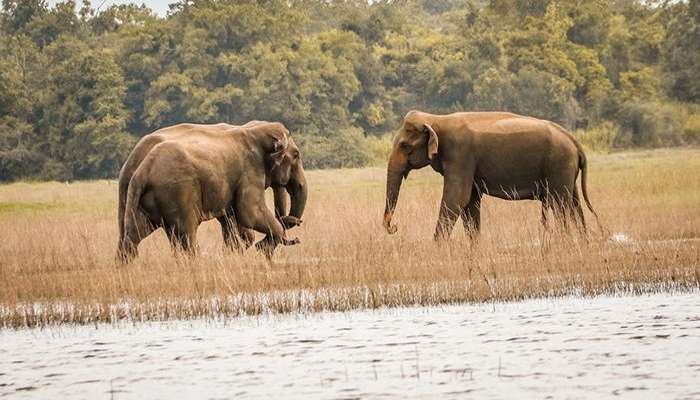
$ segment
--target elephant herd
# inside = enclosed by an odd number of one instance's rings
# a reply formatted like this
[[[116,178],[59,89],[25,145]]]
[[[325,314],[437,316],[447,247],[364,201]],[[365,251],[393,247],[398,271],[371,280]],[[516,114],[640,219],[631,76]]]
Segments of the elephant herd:
[[[197,228],[201,222],[215,218],[220,222],[225,244],[233,250],[242,251],[253,244],[255,230],[266,235],[254,246],[270,259],[277,245],[291,245],[299,243],[298,239],[288,239],[286,231],[299,225],[307,202],[308,189],[299,149],[283,124],[275,122],[252,121],[240,126],[225,124],[181,124],[161,129],[143,137],[137,144],[122,167],[119,178],[119,259],[128,263],[137,253],[138,244],[158,228],[163,228],[172,246],[191,253],[195,252]],[[389,234],[394,234],[398,228],[391,223],[402,182],[411,170],[430,166],[445,178],[435,235],[436,241],[448,238],[456,221],[460,216],[469,235],[474,237],[480,230],[480,204],[484,194],[510,200],[530,199],[542,201],[542,222],[546,228],[548,210],[564,225],[571,219],[585,231],[586,227],[576,180],[581,170],[581,193],[590,211],[598,218],[589,201],[586,187],[587,163],[583,148],[570,133],[554,122],[503,112],[462,112],[441,116],[412,110],[405,116],[402,126],[394,140],[387,168],[386,199],[383,224]],[[265,189],[273,187],[275,211],[270,211],[265,202]]]

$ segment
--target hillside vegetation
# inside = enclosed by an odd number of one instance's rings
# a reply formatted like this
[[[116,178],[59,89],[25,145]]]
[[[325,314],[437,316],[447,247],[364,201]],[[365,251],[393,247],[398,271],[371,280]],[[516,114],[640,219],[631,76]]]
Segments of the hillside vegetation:
[[[252,119],[281,121],[291,129],[302,148],[308,168],[364,166],[384,161],[390,144],[389,134],[397,129],[404,114],[412,108],[441,114],[459,110],[506,110],[556,121],[578,133],[589,148],[606,151],[613,147],[681,145],[700,141],[700,36],[700,0],[664,2],[633,0],[593,1],[509,0],[471,1],[461,0],[350,1],[304,0],[183,0],[173,3],[167,16],[161,17],[141,5],[115,5],[98,10],[85,0],[80,10],[72,0],[48,7],[45,0],[3,0],[0,12],[0,182],[26,179],[65,180],[114,177],[137,138],[158,128],[184,121],[243,123]]]

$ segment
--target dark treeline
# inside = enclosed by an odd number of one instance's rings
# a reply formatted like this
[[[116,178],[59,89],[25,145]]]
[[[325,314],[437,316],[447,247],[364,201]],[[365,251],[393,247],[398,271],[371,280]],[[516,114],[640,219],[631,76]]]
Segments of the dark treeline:
[[[44,0],[3,0],[0,18],[0,180],[35,179],[81,179],[114,176],[136,140],[157,128],[185,121],[242,123],[254,119],[281,121],[292,130],[303,151],[307,167],[361,166],[383,156],[389,142],[385,135],[396,130],[404,113],[412,108],[439,113],[461,110],[507,110],[557,121],[571,129],[584,129],[588,146],[610,147],[676,145],[700,141],[700,0],[664,2],[625,0],[496,0],[486,1],[444,0],[368,1],[352,0],[185,0],[171,5],[167,18],[158,17],[145,6],[122,5],[96,11],[87,0],[79,10],[72,0],[48,8]]]

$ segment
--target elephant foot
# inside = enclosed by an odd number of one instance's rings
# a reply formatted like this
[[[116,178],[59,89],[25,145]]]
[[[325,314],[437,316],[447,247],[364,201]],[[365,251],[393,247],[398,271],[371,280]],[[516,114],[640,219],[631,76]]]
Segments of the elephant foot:
[[[288,246],[296,245],[300,243],[300,240],[297,238],[291,239],[283,238],[282,241],[283,245]]]
[[[275,249],[277,245],[270,238],[266,236],[255,244],[256,249],[265,255],[269,261],[272,257]],[[300,242],[299,238],[290,239],[283,237],[280,244],[286,246],[290,246],[299,244]]]
[[[294,227],[299,226],[301,225],[303,221],[297,217],[291,216],[287,215],[289,216],[285,216],[278,218],[285,229],[290,229]]]

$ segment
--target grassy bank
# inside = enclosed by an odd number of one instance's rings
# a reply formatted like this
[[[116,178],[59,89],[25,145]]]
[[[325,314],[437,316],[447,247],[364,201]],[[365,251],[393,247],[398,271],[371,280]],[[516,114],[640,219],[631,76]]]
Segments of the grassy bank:
[[[117,238],[115,181],[99,181],[72,183],[22,183],[0,186],[0,327],[40,326],[61,323],[87,323],[123,319],[135,321],[170,318],[219,317],[272,312],[297,312],[469,301],[509,300],[530,297],[577,293],[584,295],[623,290],[635,291],[698,287],[700,280],[700,148],[628,152],[589,156],[589,193],[607,231],[604,236],[596,227],[590,213],[586,213],[591,231],[588,239],[553,231],[544,236],[539,220],[539,202],[508,202],[486,197],[482,213],[483,232],[478,246],[472,246],[458,225],[450,242],[439,245],[431,241],[441,192],[441,177],[428,169],[411,174],[403,187],[395,219],[400,231],[391,237],[381,228],[385,172],[380,168],[310,171],[307,175],[311,192],[304,225],[289,234],[301,238],[301,245],[279,249],[271,265],[251,249],[242,256],[225,252],[217,223],[203,223],[199,233],[200,255],[191,259],[172,254],[162,230],[143,241],[139,258],[126,268],[117,266],[114,260]]]

